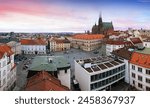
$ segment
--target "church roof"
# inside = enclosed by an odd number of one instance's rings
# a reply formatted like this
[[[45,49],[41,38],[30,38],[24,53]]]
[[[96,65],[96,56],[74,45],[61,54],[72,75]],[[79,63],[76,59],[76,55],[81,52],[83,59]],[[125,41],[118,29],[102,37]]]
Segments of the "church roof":
[[[111,22],[103,22],[103,28],[106,29],[113,28],[113,26]]]

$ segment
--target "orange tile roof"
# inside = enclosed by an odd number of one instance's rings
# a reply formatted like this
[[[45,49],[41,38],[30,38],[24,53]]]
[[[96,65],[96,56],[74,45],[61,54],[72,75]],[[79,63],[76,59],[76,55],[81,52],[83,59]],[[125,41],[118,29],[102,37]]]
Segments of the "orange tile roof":
[[[132,46],[132,43],[128,41],[115,40],[108,40],[107,39],[106,44],[115,45],[119,45]]]
[[[50,41],[54,41],[58,44],[69,43],[71,42],[67,39],[61,39],[57,38],[53,37],[55,38],[50,39]]]
[[[46,42],[42,39],[33,39],[35,40],[31,39],[21,39],[20,43],[21,41],[21,45],[46,45]]]
[[[133,64],[141,66],[146,68],[150,68],[150,55],[148,54],[144,54],[136,52],[134,52],[131,57],[130,63],[131,62]]]
[[[12,50],[11,51],[11,47],[5,44],[1,44],[3,45],[0,45],[0,57],[1,59],[6,52],[7,56],[12,56],[10,55],[14,54]]]
[[[60,81],[53,76],[51,75],[47,72],[41,72],[37,73],[37,74],[30,78],[29,79],[26,85],[25,90],[28,91],[68,91],[70,90],[66,87],[62,85],[61,85]]]
[[[119,36],[121,33],[118,31],[114,31],[112,34],[112,35]]]
[[[104,35],[100,34],[89,34],[91,35],[85,34],[80,34],[73,36],[74,39],[78,39],[87,40],[91,40],[100,39],[104,38]]]

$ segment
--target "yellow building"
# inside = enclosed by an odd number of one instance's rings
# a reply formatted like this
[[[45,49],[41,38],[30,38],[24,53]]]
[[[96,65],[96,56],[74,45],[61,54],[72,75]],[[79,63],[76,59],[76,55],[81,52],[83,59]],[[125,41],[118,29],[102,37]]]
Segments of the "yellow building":
[[[59,38],[53,37],[52,36],[49,40],[50,44],[50,51],[64,51],[70,49],[70,41],[66,39]]]
[[[104,37],[104,35],[100,34],[89,34],[91,35],[87,34],[78,34],[80,35],[76,35],[72,37],[72,39],[71,43],[72,47],[84,50],[85,51],[91,51],[96,49],[100,47],[101,46],[101,42]]]

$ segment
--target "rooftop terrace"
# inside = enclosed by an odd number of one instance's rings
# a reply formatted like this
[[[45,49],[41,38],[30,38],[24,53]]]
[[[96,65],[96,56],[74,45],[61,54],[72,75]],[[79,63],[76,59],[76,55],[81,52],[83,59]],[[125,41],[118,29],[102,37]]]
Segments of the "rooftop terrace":
[[[111,68],[112,67],[119,65],[124,63],[124,62],[118,59],[115,59],[109,56],[105,57],[107,56],[103,57],[96,57],[85,59],[76,60],[77,63],[81,65],[84,69],[90,73],[99,71]]]

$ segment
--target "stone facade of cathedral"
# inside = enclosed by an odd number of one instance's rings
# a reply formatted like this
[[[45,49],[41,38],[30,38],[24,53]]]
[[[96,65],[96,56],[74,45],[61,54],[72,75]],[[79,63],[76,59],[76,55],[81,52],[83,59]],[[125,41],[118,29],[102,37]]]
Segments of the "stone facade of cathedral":
[[[96,23],[92,28],[92,34],[104,34],[106,36],[110,34],[114,31],[114,28],[112,22],[103,22],[102,19],[101,14],[98,21],[98,26]]]

